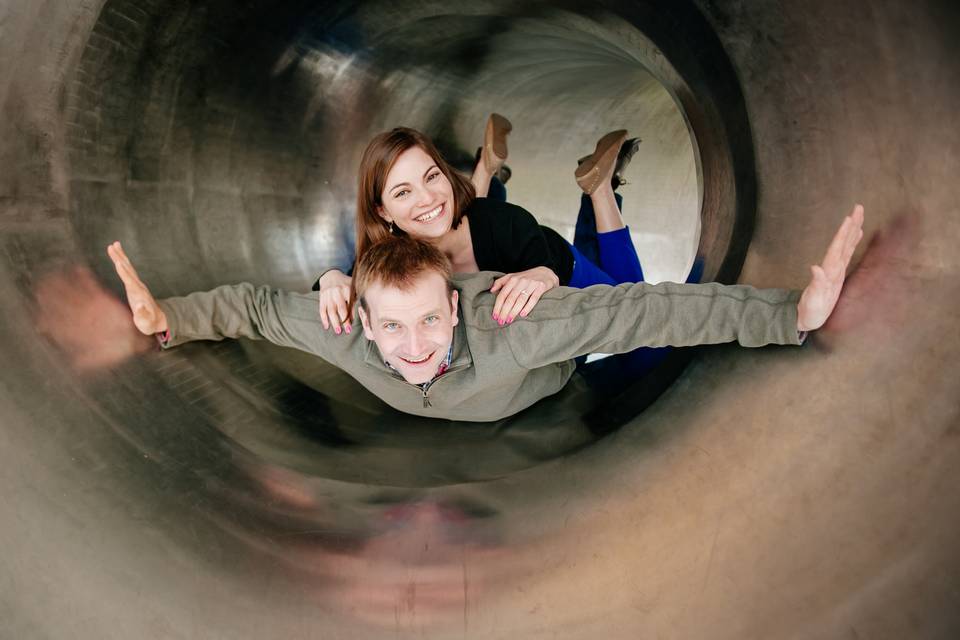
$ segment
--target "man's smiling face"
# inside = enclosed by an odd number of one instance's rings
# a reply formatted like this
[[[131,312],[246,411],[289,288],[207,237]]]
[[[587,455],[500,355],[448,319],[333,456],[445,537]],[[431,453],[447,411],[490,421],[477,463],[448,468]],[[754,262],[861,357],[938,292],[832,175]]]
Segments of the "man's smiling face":
[[[432,380],[445,359],[452,341],[454,327],[458,322],[457,310],[458,293],[449,291],[445,277],[434,271],[425,271],[415,279],[406,290],[373,282],[364,293],[366,312],[362,306],[359,311],[366,338],[374,341],[386,362],[400,373],[405,380],[412,384],[421,384]]]

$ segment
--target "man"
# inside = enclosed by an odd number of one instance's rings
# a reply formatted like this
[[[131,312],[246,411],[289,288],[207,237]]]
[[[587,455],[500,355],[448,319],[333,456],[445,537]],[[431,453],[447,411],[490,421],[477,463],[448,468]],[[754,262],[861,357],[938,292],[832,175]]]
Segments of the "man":
[[[863,209],[858,204],[840,227],[820,266],[812,266],[813,278],[802,294],[778,289],[759,290],[744,286],[660,284],[600,285],[584,289],[560,287],[547,292],[524,321],[501,327],[492,317],[495,296],[488,291],[497,274],[485,272],[452,278],[448,259],[431,245],[405,237],[392,237],[370,249],[356,269],[353,282],[363,333],[336,335],[322,330],[314,295],[291,293],[243,283],[156,302],[117,242],[107,250],[124,285],[137,328],[144,334],[158,334],[165,349],[190,340],[249,337],[310,352],[338,366],[395,409],[421,416],[485,422],[509,416],[560,390],[574,372],[573,358],[590,352],[623,353],[641,346],[688,346],[736,341],[745,346],[802,343],[806,332],[822,327],[836,305],[850,260],[863,233]]]

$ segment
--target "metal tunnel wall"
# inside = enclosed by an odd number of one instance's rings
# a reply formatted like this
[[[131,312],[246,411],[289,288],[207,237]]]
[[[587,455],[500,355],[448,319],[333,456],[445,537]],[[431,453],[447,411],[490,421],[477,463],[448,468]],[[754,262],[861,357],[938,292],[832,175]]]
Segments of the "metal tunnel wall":
[[[957,275],[960,72],[958,11],[952,3],[602,2],[598,3],[410,2],[0,1],[0,289],[3,293],[0,388],[0,636],[15,638],[461,638],[755,638],[955,638],[960,631],[960,340]],[[429,421],[395,413],[338,371],[299,354],[254,343],[193,344],[162,353],[134,330],[103,248],[120,238],[156,294],[169,295],[240,280],[306,289],[320,266],[349,261],[355,167],[369,135],[400,122],[429,130],[453,158],[469,162],[489,110],[511,113],[515,197],[561,230],[575,211],[572,163],[599,133],[626,123],[644,133],[643,181],[628,186],[632,225],[688,223],[663,251],[664,273],[683,270],[697,253],[711,279],[801,288],[841,218],[856,201],[867,206],[867,237],[834,318],[801,349],[709,347],[611,396],[577,376],[564,392],[509,420],[488,424]]]

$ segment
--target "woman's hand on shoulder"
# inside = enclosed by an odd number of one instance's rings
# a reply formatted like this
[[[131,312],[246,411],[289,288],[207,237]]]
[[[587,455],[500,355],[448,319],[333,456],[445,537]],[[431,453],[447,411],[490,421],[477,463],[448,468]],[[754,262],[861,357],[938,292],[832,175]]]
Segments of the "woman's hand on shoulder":
[[[543,294],[553,288],[559,286],[559,279],[553,271],[547,267],[540,266],[521,272],[508,274],[496,279],[490,291],[497,294],[492,318],[502,325],[509,324],[519,317],[526,317],[536,305]]]
[[[352,328],[350,320],[349,305],[351,285],[352,279],[340,271],[334,269],[328,271],[322,275],[319,281],[320,288],[319,297],[319,311],[322,324],[325,330],[333,329],[338,336],[343,331],[351,334]]]

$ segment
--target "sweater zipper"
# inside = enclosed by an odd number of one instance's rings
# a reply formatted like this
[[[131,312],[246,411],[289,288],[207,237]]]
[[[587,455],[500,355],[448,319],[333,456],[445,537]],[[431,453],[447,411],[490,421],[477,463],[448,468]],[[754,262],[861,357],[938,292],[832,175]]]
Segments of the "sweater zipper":
[[[429,387],[432,383],[422,386],[423,408],[431,408],[432,404],[428,396],[428,391]]]
[[[420,387],[423,400],[423,408],[433,408],[428,395],[429,390],[434,384],[445,376],[465,368],[464,366],[459,366],[461,367],[450,368],[445,371],[443,375],[434,379]]]

